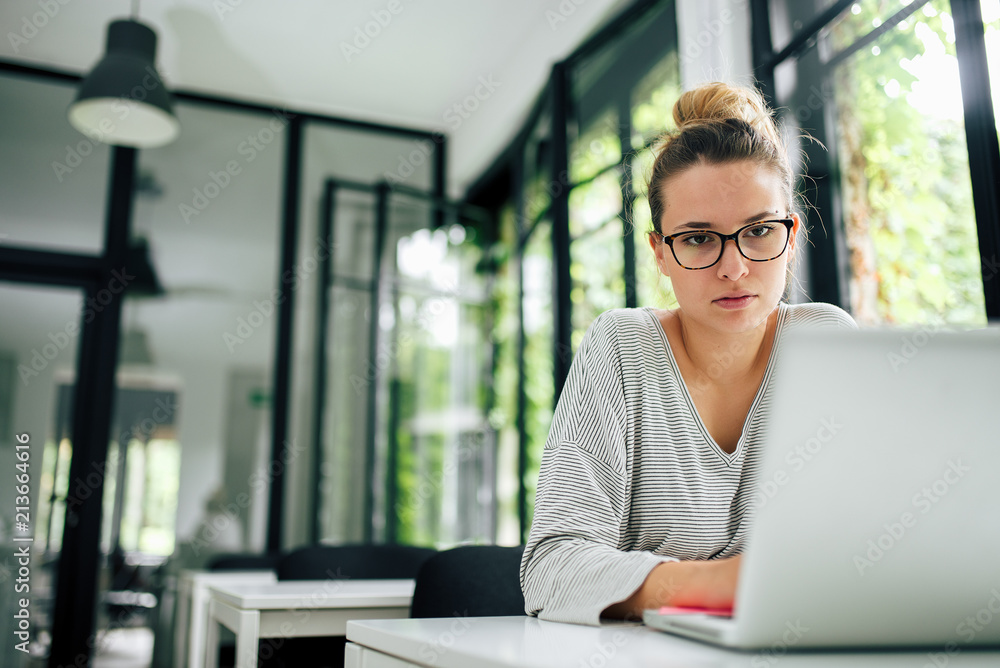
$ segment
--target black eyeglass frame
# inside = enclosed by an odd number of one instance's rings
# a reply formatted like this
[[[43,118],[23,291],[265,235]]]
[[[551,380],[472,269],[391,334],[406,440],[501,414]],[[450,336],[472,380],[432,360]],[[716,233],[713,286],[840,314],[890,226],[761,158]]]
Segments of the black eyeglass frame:
[[[726,241],[732,240],[740,254],[747,260],[753,262],[765,262],[774,260],[784,254],[788,247],[792,229],[795,221],[790,218],[779,219],[760,220],[742,227],[730,234],[724,234],[709,230],[691,230],[669,235],[664,235],[654,232],[653,234],[658,237],[669,246],[676,262],[683,268],[690,270],[698,270],[710,268],[719,262],[724,254]],[[780,252],[772,257],[758,260],[748,257],[743,251],[739,242],[739,236],[745,229],[768,223],[780,223],[786,227],[786,240]],[[704,234],[713,235],[721,239],[720,253],[716,260],[709,265],[695,268],[686,266],[679,260],[673,247],[673,240],[679,237],[692,234]]]

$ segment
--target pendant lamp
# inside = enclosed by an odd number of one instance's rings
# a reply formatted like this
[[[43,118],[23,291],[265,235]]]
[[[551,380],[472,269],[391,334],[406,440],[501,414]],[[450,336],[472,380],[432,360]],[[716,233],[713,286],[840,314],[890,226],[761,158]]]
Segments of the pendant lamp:
[[[170,95],[155,68],[156,34],[151,28],[134,20],[115,20],[108,27],[106,53],[99,63],[82,82],[76,99],[69,109],[68,116],[72,126],[87,136],[104,143],[139,148],[152,148],[167,144],[177,138],[180,126],[173,112]]]

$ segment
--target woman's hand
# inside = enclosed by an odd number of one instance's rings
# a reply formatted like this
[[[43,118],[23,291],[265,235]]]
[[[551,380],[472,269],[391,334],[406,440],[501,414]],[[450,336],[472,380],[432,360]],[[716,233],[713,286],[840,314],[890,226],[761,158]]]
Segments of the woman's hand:
[[[666,606],[721,608],[733,607],[742,556],[737,556],[719,560],[666,562],[654,567],[641,587],[629,598],[605,609],[602,616],[615,618],[640,619],[644,609]]]

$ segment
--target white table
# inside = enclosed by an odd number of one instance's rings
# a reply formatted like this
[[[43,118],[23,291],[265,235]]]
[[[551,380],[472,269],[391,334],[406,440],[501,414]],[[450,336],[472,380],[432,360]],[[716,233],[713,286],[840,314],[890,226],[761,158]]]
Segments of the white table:
[[[348,620],[407,618],[414,588],[414,580],[330,580],[281,581],[271,584],[223,586],[212,586],[206,635],[206,668],[217,668],[219,623],[236,633],[236,668],[257,668],[258,640],[266,638],[285,638],[308,636],[345,636]]]
[[[640,668],[644,667],[701,668],[865,668],[876,667],[921,668],[926,665],[953,668],[995,668],[1000,665],[1000,651],[967,650],[945,657],[943,648],[920,651],[894,652],[812,652],[772,654],[759,651],[728,650],[673,636],[639,625],[611,624],[595,627],[541,621],[530,617],[439,618],[349,622],[347,629],[346,668],[401,668],[417,666],[443,668],[528,668]]]
[[[278,582],[274,570],[228,571],[181,570],[178,582],[177,615],[175,637],[174,668],[202,668],[205,654],[205,630],[208,616],[210,596],[209,587],[217,585],[261,584]]]

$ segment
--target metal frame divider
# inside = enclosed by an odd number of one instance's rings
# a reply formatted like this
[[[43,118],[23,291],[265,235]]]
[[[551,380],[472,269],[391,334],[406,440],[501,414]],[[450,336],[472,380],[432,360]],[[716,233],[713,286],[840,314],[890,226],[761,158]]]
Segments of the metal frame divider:
[[[105,475],[98,476],[92,484],[93,467],[103,470],[101,463],[106,462],[113,406],[121,310],[125,291],[107,291],[111,295],[109,303],[99,310],[93,309],[94,316],[89,322],[84,316],[79,352],[76,388],[74,395],[73,418],[73,452],[69,474],[71,490],[68,494],[62,546],[58,563],[52,633],[53,639],[48,665],[53,668],[66,665],[79,665],[80,656],[88,660],[95,643],[94,632],[97,598],[101,524],[101,512]],[[113,147],[104,252],[100,260],[100,278],[87,286],[88,301],[96,299],[101,285],[109,284],[118,270],[126,267],[137,150],[131,148]],[[72,481],[85,481],[86,485],[72,486]],[[77,489],[87,492],[76,497]]]
[[[951,0],[964,110],[965,127],[974,206],[976,217],[986,313],[990,322],[1000,322],[1000,186],[1000,152],[985,42],[985,32],[981,9],[980,0]]]
[[[178,101],[256,114],[280,114],[289,119],[283,192],[281,267],[278,289],[282,297],[277,324],[274,399],[272,429],[271,487],[268,506],[267,551],[280,551],[284,500],[284,475],[288,453],[287,441],[294,304],[294,286],[283,279],[293,274],[297,250],[299,197],[301,181],[302,138],[306,122],[337,125],[377,133],[429,139],[436,145],[432,157],[432,193],[442,199],[446,188],[446,137],[440,133],[291,110],[217,96],[174,90],[173,97]],[[99,286],[111,281],[110,271],[125,266],[130,224],[136,149],[113,147],[105,246],[101,257],[6,246],[0,249],[0,281],[80,287],[93,299]],[[76,510],[67,509],[53,620],[53,651],[49,659],[49,666],[74,665],[92,656],[100,533],[102,482]],[[86,478],[93,464],[107,454],[123,294],[113,294],[112,301],[83,326],[79,347],[77,386],[88,388],[75,403],[73,430],[74,455],[70,465],[70,482]],[[79,85],[82,75],[0,59],[0,73],[66,85]]]

